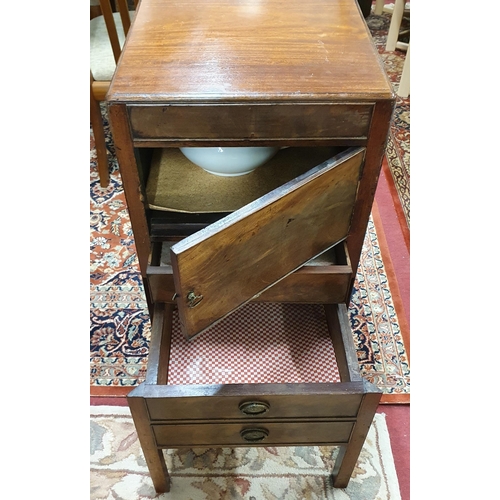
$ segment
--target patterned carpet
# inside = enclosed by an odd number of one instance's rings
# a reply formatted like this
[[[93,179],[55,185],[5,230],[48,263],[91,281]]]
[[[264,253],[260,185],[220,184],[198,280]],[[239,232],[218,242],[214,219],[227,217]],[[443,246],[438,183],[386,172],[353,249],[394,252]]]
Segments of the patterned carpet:
[[[107,140],[112,166],[110,185],[104,190],[99,186],[93,137],[90,132],[90,237],[91,251],[90,266],[90,373],[91,395],[117,394],[142,382],[145,376],[150,334],[150,323],[135,251],[134,240],[109,128],[106,121]],[[378,240],[375,224],[370,220],[355,284],[355,289],[349,309],[350,320],[362,375],[384,390],[384,402],[406,402],[410,391],[410,369],[394,299]],[[409,100],[398,100],[398,109],[391,132],[387,156],[409,224],[409,111]],[[388,26],[385,16],[369,16],[368,21],[374,33],[376,44],[380,47]],[[397,81],[396,69],[401,70],[401,55],[394,55],[383,59],[395,71],[389,73],[392,81]],[[408,131],[404,128],[408,119]]]
[[[234,499],[341,500],[364,500],[401,499],[387,428],[383,414],[376,414],[348,487],[344,489],[333,489],[329,477],[338,448],[323,446],[295,447],[208,448],[168,450],[164,452],[172,481],[171,492],[156,496],[128,408],[91,406],[90,435],[90,500],[117,499],[126,500],[167,499],[190,500],[213,499]]]
[[[95,151],[91,146],[91,236],[90,310],[91,316],[90,334],[91,368],[91,387],[130,387],[142,382],[145,376],[150,334],[150,325],[143,288],[136,257],[134,241],[122,186],[115,159],[109,188],[100,189],[95,162]],[[404,344],[373,221],[370,220],[357,275],[355,290],[349,310],[354,339],[357,346],[360,368],[363,375],[383,389],[386,394],[400,395],[409,393],[409,368]]]
[[[410,97],[404,98],[397,96],[396,105],[391,125],[389,138],[386,153],[386,157],[405,217],[409,229],[410,226]],[[395,89],[397,90],[403,67],[406,53],[400,50],[386,52],[385,47],[390,20],[390,14],[384,13],[379,16],[373,14],[368,17],[366,21],[382,59],[387,74]],[[402,24],[401,31],[408,30],[410,23],[409,19],[404,18]]]

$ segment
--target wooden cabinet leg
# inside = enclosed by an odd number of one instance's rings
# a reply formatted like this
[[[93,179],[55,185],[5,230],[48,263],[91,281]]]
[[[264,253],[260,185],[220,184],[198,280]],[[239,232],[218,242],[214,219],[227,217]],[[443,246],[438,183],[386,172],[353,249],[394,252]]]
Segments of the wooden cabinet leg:
[[[351,438],[348,445],[341,447],[334,465],[333,475],[333,486],[336,488],[345,488],[348,484],[364,443],[381,397],[381,392],[368,392],[363,398],[359,411],[357,420],[353,430]]]
[[[162,450],[158,449],[150,423],[148,414],[144,398],[140,397],[134,397],[131,393],[127,398],[129,406],[138,436],[155,489],[157,493],[162,493],[170,491],[170,478],[163,454]]]

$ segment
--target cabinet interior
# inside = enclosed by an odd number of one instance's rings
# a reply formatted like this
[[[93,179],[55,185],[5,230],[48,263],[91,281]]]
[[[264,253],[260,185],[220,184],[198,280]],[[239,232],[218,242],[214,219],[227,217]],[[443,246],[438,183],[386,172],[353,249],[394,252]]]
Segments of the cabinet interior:
[[[286,183],[331,158],[348,147],[291,147],[280,150],[272,159],[249,174],[236,177],[223,177],[210,174],[194,164],[183,155],[178,148],[137,148],[136,152],[139,174],[149,227],[151,240],[181,239],[199,230]]]

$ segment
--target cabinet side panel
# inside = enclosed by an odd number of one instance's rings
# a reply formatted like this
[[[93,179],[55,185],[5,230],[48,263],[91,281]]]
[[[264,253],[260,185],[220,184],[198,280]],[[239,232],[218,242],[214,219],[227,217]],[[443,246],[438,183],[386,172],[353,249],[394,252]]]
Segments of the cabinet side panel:
[[[359,263],[363,243],[374,198],[386,145],[391,118],[394,106],[394,101],[388,100],[379,102],[375,106],[366,152],[365,162],[359,188],[358,195],[354,209],[353,219],[347,240],[347,244],[353,270],[356,271]],[[350,293],[347,298],[347,304],[350,299]]]
[[[128,119],[128,113],[125,105],[110,104],[108,108],[109,112],[109,118],[113,136],[116,147],[116,153],[121,175],[129,213],[133,230],[138,259],[142,275],[145,276],[150,250],[150,241],[144,201],[145,199],[139,176]]]

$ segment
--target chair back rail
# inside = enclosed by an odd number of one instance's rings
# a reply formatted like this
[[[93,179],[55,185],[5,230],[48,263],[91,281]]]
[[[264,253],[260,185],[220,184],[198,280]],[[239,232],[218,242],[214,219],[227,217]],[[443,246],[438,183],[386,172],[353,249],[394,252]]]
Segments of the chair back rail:
[[[130,26],[130,18],[128,9],[127,0],[116,0],[117,2],[117,8],[120,13],[120,15],[125,35],[126,36],[127,36]]]
[[[99,2],[106,27],[111,45],[115,62],[117,63],[121,53],[121,47],[119,41],[118,35],[111,5],[110,0],[100,0]],[[128,9],[127,14],[128,16]]]
[[[104,189],[109,183],[109,169],[105,136],[99,102],[104,101],[110,84],[113,60],[116,66],[121,54],[123,40],[122,31],[126,38],[131,25],[131,19],[129,11],[130,0],[90,0],[90,18],[96,32],[95,44],[91,44],[91,54],[94,46],[99,62],[98,71],[100,75],[96,81],[91,70],[97,68],[91,64],[90,79],[90,119],[94,135],[97,158],[97,166],[101,185]],[[134,0],[133,4],[136,10],[141,0]],[[108,51],[111,46],[111,51],[106,56],[106,51]],[[104,57],[101,51],[104,46]],[[103,19],[95,19],[101,16]]]

